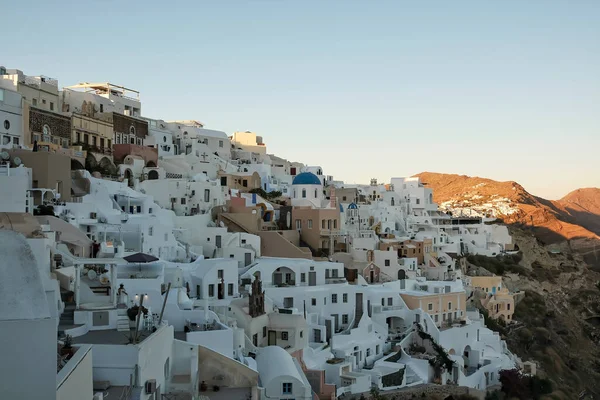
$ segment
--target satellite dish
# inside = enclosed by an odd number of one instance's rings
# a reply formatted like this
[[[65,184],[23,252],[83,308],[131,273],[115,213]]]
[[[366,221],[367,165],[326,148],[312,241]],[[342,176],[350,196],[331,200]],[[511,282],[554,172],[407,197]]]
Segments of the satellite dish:
[[[5,160],[5,161],[9,159],[10,157],[10,156],[7,151],[3,151],[1,152],[0,153],[0,159]]]
[[[89,270],[87,274],[88,278],[91,280],[95,280],[97,276],[97,273],[93,270]]]
[[[21,159],[19,158],[21,157],[16,157],[13,159],[13,163],[17,166],[20,166],[22,163]]]

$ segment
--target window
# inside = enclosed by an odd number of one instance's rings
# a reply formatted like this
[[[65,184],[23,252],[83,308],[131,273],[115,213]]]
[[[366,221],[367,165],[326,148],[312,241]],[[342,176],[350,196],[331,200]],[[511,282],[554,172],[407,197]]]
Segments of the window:
[[[233,296],[234,294],[234,285],[231,283],[229,283],[228,286],[228,296]]]
[[[210,191],[209,189],[205,189],[204,194],[204,202],[209,202],[210,200]]]
[[[302,283],[306,282],[306,275],[305,273],[301,273],[300,276],[300,282]]]
[[[292,383],[283,383],[282,386],[282,393],[285,394],[292,394]]]
[[[439,319],[438,315],[436,315],[438,314],[434,315],[434,321],[437,323]]]
[[[334,219],[333,222],[333,229],[337,229],[337,219]]]
[[[314,197],[317,198],[318,196],[318,192],[316,188],[314,192]]]
[[[103,104],[100,104],[100,112],[103,113],[104,111],[104,109]]]
[[[164,236],[164,241],[167,242],[168,240],[168,233],[165,233]]]
[[[390,260],[388,260],[386,259],[384,263],[386,267],[389,267],[390,265]]]
[[[183,196],[180,200],[181,204],[184,205],[186,204],[186,198],[183,198]]]
[[[218,277],[219,279],[223,279],[224,274],[224,270],[220,269],[218,271]]]
[[[209,297],[214,297],[214,284],[209,284]]]
[[[42,104],[46,104],[46,99],[42,99]]]
[[[348,301],[348,295],[349,294],[345,293],[343,295],[343,303],[347,303]]]
[[[4,127],[7,131],[10,127],[10,122],[7,120],[5,120],[4,123]]]
[[[248,187],[248,180],[246,179],[245,178],[242,182],[242,186],[244,187]]]
[[[220,140],[219,143],[219,147],[222,148],[223,148],[223,140]]]
[[[347,314],[343,314],[342,317],[342,324],[348,324],[348,319],[349,319]]]
[[[383,297],[381,300],[381,305],[384,306],[385,306],[385,300]]]
[[[254,334],[253,337],[252,341],[253,341],[254,346],[258,346],[258,334]]]
[[[312,219],[309,219],[308,222],[308,229],[312,229],[313,225],[313,223]]]
[[[393,304],[393,298],[388,298],[388,306],[392,306]]]
[[[149,237],[150,236],[154,235],[153,234],[153,228],[151,225],[148,230]]]
[[[332,294],[331,297],[332,303],[337,303],[337,294]]]
[[[129,132],[131,135],[135,135],[136,133],[135,127],[133,125],[131,126],[130,127]]]
[[[316,306],[316,298],[312,298],[311,300],[311,304],[312,306]]]
[[[306,198],[306,189],[302,189],[302,198]]]
[[[322,229],[325,229],[325,226],[326,220],[322,220]]]
[[[32,104],[33,106],[37,106],[37,99],[33,98],[32,100]]]
[[[369,357],[371,352],[369,347],[368,349],[367,347],[366,352],[366,357]]]
[[[267,328],[265,325],[262,330],[263,339],[264,338],[267,336]]]
[[[345,196],[343,196],[343,201],[346,201],[347,199],[347,197]]]
[[[428,311],[432,311],[433,309],[433,303],[428,303]]]
[[[510,306],[511,306],[509,302],[507,305],[507,310],[510,310]]]
[[[448,302],[448,310],[450,311],[452,308],[452,302]]]
[[[375,350],[376,354],[378,354],[380,353],[380,346],[378,345],[376,345],[376,352]]]
[[[53,111],[54,109],[54,103],[52,102],[49,103],[50,107],[50,110]]]
[[[296,225],[296,229],[301,229],[301,221],[300,219],[296,219],[295,223]]]
[[[282,331],[281,334],[281,338],[282,340],[286,340],[287,342],[288,338],[289,340],[288,333],[287,331]]]

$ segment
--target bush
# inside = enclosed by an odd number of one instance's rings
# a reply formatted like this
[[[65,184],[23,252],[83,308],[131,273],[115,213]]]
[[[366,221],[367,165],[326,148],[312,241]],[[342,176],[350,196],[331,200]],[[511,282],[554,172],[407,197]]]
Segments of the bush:
[[[542,395],[552,393],[552,383],[547,379],[540,378],[536,376],[532,377],[523,375],[520,371],[513,369],[511,370],[504,370],[500,371],[500,381],[502,385],[502,392],[509,398],[515,398],[523,400],[538,400]]]

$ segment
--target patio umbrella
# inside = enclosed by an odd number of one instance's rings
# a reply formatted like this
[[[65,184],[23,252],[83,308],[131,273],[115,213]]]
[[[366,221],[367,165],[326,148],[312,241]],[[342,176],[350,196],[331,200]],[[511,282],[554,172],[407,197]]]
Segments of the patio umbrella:
[[[159,260],[159,258],[143,253],[137,253],[132,255],[124,257],[124,261],[125,260],[130,263],[147,263],[157,261]]]

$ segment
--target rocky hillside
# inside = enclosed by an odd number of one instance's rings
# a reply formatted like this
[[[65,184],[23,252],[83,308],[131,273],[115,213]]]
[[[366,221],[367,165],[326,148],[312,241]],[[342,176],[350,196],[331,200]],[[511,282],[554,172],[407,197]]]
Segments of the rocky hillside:
[[[530,230],[509,226],[510,233],[521,250],[518,257],[499,257],[492,259],[481,256],[468,256],[470,275],[488,274],[492,272],[503,275],[504,284],[513,292],[524,291],[526,297],[515,307],[514,324],[504,326],[490,322],[487,326],[498,331],[506,339],[510,350],[519,356],[523,361],[532,360],[538,364],[540,376],[549,378],[553,383],[553,393],[543,399],[600,399],[600,274],[588,266],[580,255],[567,248],[560,253],[556,253],[553,246],[546,246],[533,236]]]
[[[543,244],[553,244],[561,248],[567,247],[581,254],[587,263],[595,265],[600,268],[600,189],[579,189],[556,201],[551,201],[532,195],[515,181],[501,182],[483,178],[460,175],[425,172],[418,175],[423,183],[434,190],[434,199],[442,210],[449,211],[456,215],[488,216],[500,218],[506,223],[530,229]]]

